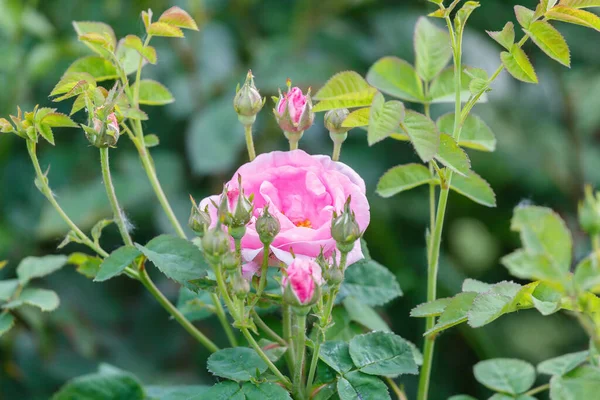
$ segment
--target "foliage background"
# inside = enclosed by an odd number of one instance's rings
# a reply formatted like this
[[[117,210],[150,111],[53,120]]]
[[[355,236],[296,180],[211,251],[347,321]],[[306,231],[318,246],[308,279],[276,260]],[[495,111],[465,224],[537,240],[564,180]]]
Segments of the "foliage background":
[[[146,132],[158,134],[162,145],[153,152],[160,178],[182,222],[189,213],[188,193],[200,198],[219,191],[222,183],[247,157],[242,131],[231,105],[236,83],[243,81],[247,68],[252,68],[258,86],[269,101],[289,76],[297,86],[318,88],[335,72],[351,69],[364,74],[377,58],[393,54],[413,62],[412,33],[416,18],[434,8],[423,0],[386,1],[369,0],[136,0],[130,1],[108,0],[0,0],[0,115],[14,114],[18,103],[23,109],[52,104],[46,97],[67,66],[87,51],[74,37],[71,20],[98,20],[112,24],[118,36],[143,32],[139,11],[150,7],[158,13],[174,4],[187,9],[201,25],[201,32],[189,32],[185,40],[156,39],[159,65],[146,67],[145,74],[166,83],[178,101],[164,108],[150,108]],[[475,170],[492,184],[498,197],[498,208],[488,209],[452,194],[447,216],[440,275],[439,296],[455,294],[466,276],[490,282],[510,279],[498,259],[519,245],[517,235],[508,230],[512,208],[523,200],[555,208],[574,229],[577,255],[583,255],[588,241],[577,228],[575,213],[584,182],[600,185],[600,56],[597,32],[563,24],[560,28],[572,47],[572,70],[558,66],[529,44],[526,49],[537,69],[541,85],[519,84],[504,73],[493,87],[489,103],[475,107],[499,138],[495,154],[469,152]],[[140,285],[121,277],[100,286],[68,267],[43,282],[58,292],[63,303],[57,312],[46,315],[31,313],[0,342],[0,399],[46,399],[67,379],[96,369],[98,362],[107,362],[135,373],[146,383],[212,383],[204,365],[207,353],[176,325]],[[410,309],[425,300],[426,268],[424,230],[428,220],[427,188],[421,188],[384,201],[373,193],[378,178],[387,168],[418,159],[407,144],[390,140],[367,149],[365,132],[354,130],[343,147],[342,158],[366,179],[373,219],[366,236],[373,256],[396,273],[406,295],[380,311],[398,335],[420,344],[425,321],[407,317]],[[437,400],[459,392],[487,398],[490,393],[473,381],[472,365],[482,359],[501,356],[522,358],[533,363],[585,347],[585,335],[566,315],[543,317],[533,311],[511,314],[482,329],[472,330],[464,324],[447,332],[438,340],[431,398]],[[22,139],[7,135],[0,139],[0,258],[11,261],[0,273],[0,279],[12,278],[17,262],[25,256],[53,253],[67,230],[33,185],[33,173]],[[88,145],[81,131],[57,131],[55,149],[47,145],[40,149],[41,165],[51,165],[50,182],[63,206],[85,230],[111,213],[102,188],[97,151]],[[124,135],[113,155],[116,190],[135,228],[135,240],[141,243],[170,229],[145,178],[134,149]],[[466,64],[493,71],[499,63],[499,49],[483,30],[499,30],[507,20],[514,20],[513,0],[485,0],[471,19],[465,37]],[[258,153],[288,146],[270,113],[271,103],[261,113],[255,138]],[[319,117],[300,144],[308,152],[329,154],[332,146]],[[216,319],[201,320],[200,326],[225,346]],[[115,226],[105,229],[104,246],[109,251],[120,245]],[[169,297],[177,299],[177,288],[165,279],[158,284]],[[402,378],[410,397],[415,395],[417,378]],[[434,117],[449,110],[443,106],[433,107]],[[533,8],[535,0],[522,0],[518,3]],[[70,244],[69,253],[79,248]]]

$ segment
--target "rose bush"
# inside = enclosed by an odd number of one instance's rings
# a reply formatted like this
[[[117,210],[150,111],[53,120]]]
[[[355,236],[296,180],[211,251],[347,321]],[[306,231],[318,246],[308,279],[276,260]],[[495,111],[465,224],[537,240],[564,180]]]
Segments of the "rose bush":
[[[246,269],[258,266],[262,257],[263,245],[256,230],[256,220],[262,213],[265,206],[269,205],[269,212],[280,222],[281,230],[269,247],[273,255],[272,263],[281,262],[288,265],[294,260],[294,255],[299,258],[316,258],[322,250],[326,258],[330,259],[337,244],[331,234],[331,222],[334,211],[341,212],[348,197],[352,198],[350,207],[356,215],[356,219],[362,231],[366,229],[370,222],[369,206],[365,193],[365,182],[353,169],[342,163],[332,161],[330,157],[321,155],[310,155],[300,149],[287,152],[277,151],[260,155],[255,160],[240,167],[226,186],[228,190],[230,208],[233,209],[239,195],[238,176],[241,176],[241,185],[246,196],[254,195],[253,202],[254,206],[253,215],[241,243],[243,260],[250,265]],[[216,223],[218,211],[215,205],[220,203],[220,195],[213,195],[200,202],[199,208],[203,210],[208,207],[213,227]],[[360,243],[356,242],[348,257],[347,266],[363,258]]]

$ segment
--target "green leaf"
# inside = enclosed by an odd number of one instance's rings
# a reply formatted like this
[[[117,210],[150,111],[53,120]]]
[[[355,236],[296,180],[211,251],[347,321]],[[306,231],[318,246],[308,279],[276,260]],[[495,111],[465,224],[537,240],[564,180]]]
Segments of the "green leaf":
[[[392,333],[384,332],[374,332],[356,336],[350,341],[349,348],[350,354],[354,363],[361,372],[372,375],[379,375],[393,378],[403,374],[417,374],[418,368],[415,362],[412,349],[409,343],[399,336]]]
[[[511,223],[511,229],[520,232],[521,239],[526,250],[534,254],[546,254],[556,263],[562,274],[566,275],[569,271],[572,254],[572,240],[570,232],[566,226],[565,222],[552,210],[548,208],[535,206],[519,206],[515,209]]]
[[[147,60],[136,50],[126,46],[125,43],[126,39],[124,38],[119,41],[116,52],[116,57],[120,64],[126,76],[132,74],[136,72],[141,61],[143,66]]]
[[[91,231],[92,237],[93,241],[97,243],[100,239],[102,234],[103,229],[115,221],[111,220],[113,219],[101,219],[94,225]]]
[[[198,31],[198,26],[192,17],[185,11],[179,7],[175,6],[168,9],[159,17],[158,21],[165,23],[169,25],[181,28],[194,30]]]
[[[411,310],[410,315],[412,317],[424,317],[437,316],[441,315],[451,301],[451,298],[440,298],[430,302],[424,303],[417,306]]]
[[[364,108],[360,108],[350,113],[343,122],[342,125],[344,127],[351,127],[349,128],[368,126],[369,124],[370,111],[370,107],[366,107]]]
[[[341,400],[387,400],[391,399],[386,384],[376,377],[364,374],[358,371],[353,371],[338,379],[337,386],[338,395]]]
[[[600,291],[600,267],[597,253],[592,253],[591,255],[580,261],[575,270],[573,281],[580,291],[588,291],[596,292]]]
[[[426,17],[421,17],[417,22],[415,29],[414,39],[416,58],[415,64],[418,75],[425,81],[429,82],[443,70],[450,60],[452,56],[452,50],[448,33],[429,21]]]
[[[367,81],[373,86],[385,93],[400,99],[407,101],[423,103],[425,101],[422,82],[414,68],[407,62],[396,57],[384,57],[377,61],[369,70],[367,76]]]
[[[561,306],[562,294],[549,285],[541,281],[536,287],[531,295],[531,300],[535,308],[544,316],[550,315],[560,310]]]
[[[475,115],[470,114],[465,121],[461,130],[461,134],[459,142],[460,146],[477,150],[494,152],[496,145],[496,139],[494,134],[481,118]],[[451,135],[453,131],[454,121],[454,113],[449,113],[440,117],[437,121],[437,125],[441,133],[442,132]]]
[[[349,352],[349,343],[342,341],[327,341],[321,345],[319,356],[320,359],[340,374],[344,374],[355,368]]]
[[[515,14],[519,23],[522,27],[526,29],[529,28],[529,27],[532,22],[534,18],[534,11],[531,10],[519,5],[518,5],[514,7]]]
[[[114,251],[103,261],[97,274],[93,281],[98,282],[102,282],[112,278],[122,273],[128,265],[130,265],[136,258],[142,254],[135,246],[123,246]]]
[[[567,354],[543,361],[537,367],[537,371],[541,374],[562,376],[570,372],[585,362],[589,359],[589,351],[584,351]]]
[[[530,364],[521,360],[497,358],[480,362],[475,365],[474,370],[474,374],[477,381],[491,390],[507,393],[513,395],[517,395],[525,392],[531,388],[535,381],[535,368]]]
[[[557,376],[552,378],[550,382],[550,396],[552,400],[565,400],[596,399],[600,390],[600,368],[589,366],[583,366],[562,377]]]
[[[112,53],[116,47],[116,37],[112,28],[107,24],[100,22],[74,21],[73,26],[81,41],[92,50],[105,58],[110,59]]]
[[[385,102],[383,95],[381,93],[377,93],[373,100],[370,111],[369,121],[367,137],[369,146],[379,142],[387,137],[396,130],[405,117],[405,109],[402,102],[394,100]]]
[[[190,385],[188,386],[146,386],[145,390],[148,397],[147,400],[201,400],[205,397],[203,396],[210,388],[210,386],[196,385]]]
[[[84,72],[90,74],[97,82],[118,79],[118,74],[114,65],[108,60],[99,56],[87,56],[78,59],[71,64],[66,71],[65,74],[72,73],[79,73]]]
[[[404,191],[409,190],[415,187],[425,184],[437,182],[432,176],[428,168],[420,164],[413,163],[404,165],[397,166],[390,169],[381,177],[377,185],[377,193],[382,197],[387,198]]]
[[[341,307],[335,307],[332,312],[332,316],[333,324],[326,330],[326,340],[339,340],[348,341],[352,338],[364,332],[364,328],[352,321],[345,308]]]
[[[216,385],[204,393],[204,396],[200,400],[273,400],[292,400],[288,392],[279,385],[269,382],[264,382],[257,385],[253,383],[247,382],[242,385],[235,382],[226,381]]]
[[[16,279],[11,279],[9,280],[4,280],[0,281],[0,301],[5,301],[9,300],[14,293],[17,288],[20,282]]]
[[[155,22],[150,24],[150,25],[147,29],[147,33],[154,36],[167,37],[178,37],[180,38],[185,36],[182,31],[179,27],[168,24],[164,22]]]
[[[560,0],[559,6],[563,6],[575,8],[581,8],[600,7],[600,0]]]
[[[158,82],[153,80],[145,79],[140,82],[139,93],[139,103],[147,105],[164,105],[169,104],[175,101],[170,91],[164,86]]]
[[[343,304],[346,309],[351,320],[367,328],[372,331],[392,331],[387,324],[373,308],[351,296],[349,296],[343,299]]]
[[[503,257],[501,261],[513,276],[523,279],[528,279],[535,280],[539,279],[547,281],[560,283],[563,279],[565,275],[565,271],[560,268],[547,254],[537,254],[521,249]]]
[[[514,43],[515,38],[515,34],[514,25],[512,22],[507,22],[505,26],[503,27],[502,31],[486,31],[489,36],[509,51],[510,51]]]
[[[211,310],[214,308],[212,301],[211,294],[206,291],[200,291],[197,293],[184,287],[181,287],[179,293],[177,307],[186,318],[191,322],[201,320],[211,316],[215,313]]]
[[[80,126],[70,119],[67,115],[59,113],[50,113],[42,117],[41,122],[50,126],[51,127],[72,127],[77,128]]]
[[[501,58],[502,62],[506,69],[514,78],[527,83],[538,83],[538,79],[533,66],[524,51],[516,45],[511,48],[511,52],[501,52]]]
[[[135,120],[141,120],[143,121],[148,120],[148,115],[144,112],[141,110],[134,108],[120,108],[120,112],[124,118],[127,118]]]
[[[154,134],[144,135],[144,143],[147,148],[155,147],[159,145],[160,143],[160,141],[157,135]]]
[[[185,239],[167,235],[161,235],[151,240],[145,247],[138,244],[136,246],[161,272],[171,279],[183,285],[188,285],[188,281],[204,277],[207,273],[208,267],[199,248],[192,243]]]
[[[79,87],[86,87],[85,84],[95,87],[95,81],[94,77],[90,74],[86,72],[71,72],[63,74],[59,82],[55,86],[49,96],[54,96],[71,92],[79,85]]]
[[[426,331],[424,335],[428,335],[436,333],[461,323],[467,321],[467,314],[471,307],[478,293],[466,292],[463,293],[460,293],[453,297],[447,305],[434,326],[430,330]]]
[[[508,395],[500,393],[496,393],[487,400],[537,400],[536,398],[526,394],[522,394],[517,396]]]
[[[153,47],[149,46],[144,47],[144,45],[139,37],[135,35],[127,35],[122,42],[123,46],[130,48],[136,51],[145,59],[152,64],[156,64],[157,60],[157,56],[156,51]]]
[[[113,400],[117,399],[138,400],[144,400],[146,397],[142,386],[135,376],[129,373],[112,368],[110,370],[101,368],[101,372],[81,376],[73,379],[63,386],[60,391],[53,396],[51,400]]]
[[[593,13],[584,10],[571,8],[562,6],[556,6],[548,11],[546,14],[547,19],[561,21],[579,25],[600,31],[600,17]]]
[[[496,197],[491,187],[486,181],[473,171],[469,171],[466,177],[458,175],[453,176],[451,184],[451,189],[472,200],[475,202],[488,207],[496,207]]]
[[[435,158],[455,173],[465,176],[470,172],[471,163],[467,155],[450,135],[443,133],[440,136],[440,143],[438,153]]]
[[[244,347],[237,347],[220,350],[214,353],[208,358],[207,365],[207,369],[213,374],[225,378],[238,381],[248,381],[267,370],[267,365],[253,349]]]
[[[10,330],[14,325],[15,320],[13,315],[9,313],[0,313],[0,337]]]
[[[471,396],[462,394],[460,395],[456,395],[452,396],[447,400],[477,400],[477,399]]]
[[[492,287],[493,285],[486,283],[473,279],[468,278],[463,281],[462,290],[464,292],[468,292],[483,293],[489,291]]]
[[[17,268],[17,275],[21,284],[24,285],[32,279],[46,276],[62,268],[67,263],[67,257],[63,255],[47,255],[49,256],[37,257],[27,257],[21,261]]]
[[[2,308],[7,309],[14,309],[24,305],[28,305],[36,307],[45,312],[53,311],[59,306],[60,302],[58,295],[53,290],[34,288],[25,288],[21,293],[17,299],[3,305]]]
[[[330,78],[320,90],[315,94],[314,99],[320,102],[313,107],[313,112],[323,111],[340,108],[349,108],[369,106],[372,102],[377,90],[369,85],[365,79],[357,73],[353,71],[345,71],[337,74]]]
[[[432,81],[429,92],[429,101],[432,103],[454,103],[456,99],[455,86],[455,80],[454,67],[445,69]],[[475,74],[479,74],[480,69],[470,68],[464,68],[461,77],[461,100],[463,103],[468,101],[471,96],[470,84],[473,79],[468,73],[475,72]],[[488,98],[484,95],[479,100],[479,102],[485,102]]]
[[[570,68],[570,53],[569,48],[565,40],[558,30],[553,27],[546,21],[535,21],[525,31],[539,48],[545,52],[550,57]]]
[[[471,327],[476,328],[481,327],[493,321],[502,315],[506,313],[514,311],[516,308],[517,295],[520,291],[522,286],[513,282],[502,282],[492,286],[489,291],[477,295],[468,313],[468,322]]]
[[[363,303],[370,306],[381,306],[403,294],[394,274],[390,270],[373,260],[362,260],[351,265],[346,269],[344,279],[340,292],[340,296],[351,296]]]
[[[437,154],[440,143],[440,136],[436,125],[429,117],[411,110],[407,110],[403,124],[401,126],[403,130],[407,133],[418,155],[424,162],[428,162]]]
[[[74,253],[69,256],[68,263],[76,266],[77,272],[91,279],[95,278],[100,268],[100,266],[103,260],[98,257],[92,256],[82,253]]]

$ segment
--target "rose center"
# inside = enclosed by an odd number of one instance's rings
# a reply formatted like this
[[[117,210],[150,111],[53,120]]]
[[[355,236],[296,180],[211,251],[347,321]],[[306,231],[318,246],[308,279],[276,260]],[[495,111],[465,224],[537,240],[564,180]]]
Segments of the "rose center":
[[[312,224],[310,220],[309,219],[305,219],[303,220],[299,220],[294,222],[294,224],[298,227],[312,228]]]

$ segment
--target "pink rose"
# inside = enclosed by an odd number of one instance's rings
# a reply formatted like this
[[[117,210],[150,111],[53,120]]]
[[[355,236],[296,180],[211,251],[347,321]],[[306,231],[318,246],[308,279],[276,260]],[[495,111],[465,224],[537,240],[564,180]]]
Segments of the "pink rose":
[[[284,290],[289,285],[292,291],[301,304],[307,304],[313,297],[315,291],[316,285],[321,285],[323,282],[321,268],[314,260],[296,258],[287,268],[282,278],[282,289]]]
[[[333,161],[327,156],[318,155],[312,156],[301,150],[285,152],[277,151],[260,155],[253,161],[242,165],[228,183],[230,204],[235,204],[238,193],[238,175],[242,176],[242,186],[247,197],[254,193],[254,212],[242,242],[242,257],[247,264],[245,271],[248,275],[257,270],[257,266],[253,261],[261,265],[263,245],[255,228],[256,218],[261,215],[265,206],[269,203],[269,212],[280,221],[281,229],[270,246],[273,265],[280,261],[287,265],[291,264],[294,259],[292,252],[299,258],[316,258],[320,253],[322,247],[325,257],[331,257],[337,245],[331,234],[331,219],[334,211],[341,212],[348,197],[351,196],[351,209],[356,213],[356,220],[362,232],[366,229],[370,221],[369,204],[365,195],[365,184],[361,177],[347,165]],[[214,226],[217,220],[217,210],[211,202],[219,203],[219,195],[205,198],[200,204],[200,209],[208,208]],[[348,255],[347,266],[363,258],[359,240]]]
[[[299,87],[293,87],[283,96],[280,92],[280,97],[276,107],[275,114],[278,123],[283,130],[287,132],[300,132],[304,131],[310,127],[314,120],[314,114],[312,111],[312,103],[309,94],[304,95]]]

